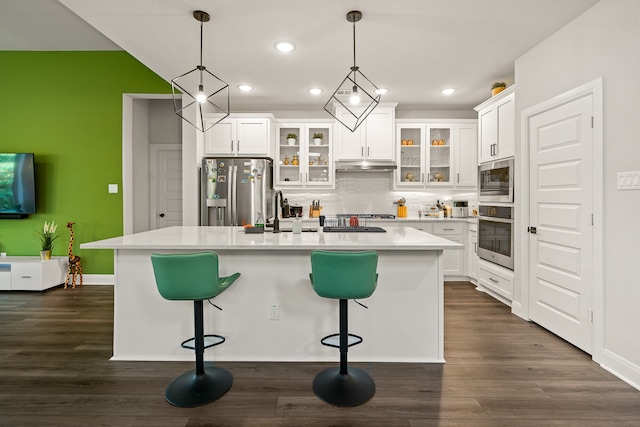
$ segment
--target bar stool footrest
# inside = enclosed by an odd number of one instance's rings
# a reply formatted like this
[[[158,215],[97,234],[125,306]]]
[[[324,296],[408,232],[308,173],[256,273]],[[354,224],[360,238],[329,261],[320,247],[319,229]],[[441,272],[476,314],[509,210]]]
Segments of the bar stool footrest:
[[[204,349],[205,349],[221,344],[225,342],[225,337],[219,335],[213,334],[208,335],[204,335]],[[181,347],[187,349],[195,350],[195,338],[191,338],[186,340],[181,343]]]
[[[334,347],[336,348],[340,348],[339,341],[340,343],[340,334],[336,333],[337,334],[332,334],[325,337],[321,339],[321,343],[326,346]],[[348,347],[350,347],[359,344],[363,341],[363,338],[357,335],[348,333]]]

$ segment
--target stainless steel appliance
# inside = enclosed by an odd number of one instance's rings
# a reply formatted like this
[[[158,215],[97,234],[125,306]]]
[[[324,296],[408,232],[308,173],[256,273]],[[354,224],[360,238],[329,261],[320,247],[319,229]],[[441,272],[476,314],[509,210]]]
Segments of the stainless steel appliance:
[[[215,226],[235,226],[265,224],[266,219],[274,215],[273,179],[272,175],[273,161],[269,158],[203,158],[201,169],[201,207],[200,224]]]
[[[478,241],[478,248],[477,253],[480,258],[497,264],[509,269],[513,270],[514,266],[514,237],[513,214],[513,207],[507,206],[479,205],[479,212]]]
[[[454,218],[466,218],[469,216],[468,213],[468,201],[452,201],[452,207],[451,216]]]
[[[479,166],[479,173],[478,177],[479,189],[479,203],[493,202],[514,203],[514,163],[513,159],[509,159],[485,164]]]

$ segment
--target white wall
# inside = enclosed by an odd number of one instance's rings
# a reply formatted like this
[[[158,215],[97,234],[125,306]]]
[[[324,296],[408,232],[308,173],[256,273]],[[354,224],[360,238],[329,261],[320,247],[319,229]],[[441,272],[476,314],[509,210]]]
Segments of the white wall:
[[[638,81],[640,66],[640,0],[603,0],[517,60],[515,70],[517,87],[516,104],[516,118],[525,109],[602,76],[604,88],[604,156],[602,160],[604,173],[604,313],[596,313],[596,318],[603,319],[601,359],[597,361],[640,388],[640,341],[637,330],[640,320],[640,287],[637,282],[640,275],[640,245],[637,240],[640,235],[640,191],[616,191],[616,173],[623,171],[640,171],[640,165],[640,85]],[[518,123],[517,136],[521,132]]]

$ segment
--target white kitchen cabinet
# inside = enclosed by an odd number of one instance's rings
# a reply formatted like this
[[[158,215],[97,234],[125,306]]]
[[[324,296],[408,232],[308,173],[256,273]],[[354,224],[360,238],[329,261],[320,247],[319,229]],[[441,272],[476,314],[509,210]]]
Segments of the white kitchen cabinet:
[[[470,223],[468,227],[467,244],[465,248],[466,256],[467,276],[472,279],[477,279],[478,269],[478,257],[477,250],[478,236],[477,238],[478,224],[476,223]]]
[[[454,150],[454,170],[455,174],[454,181],[454,186],[458,188],[477,188],[478,171],[477,164],[477,147],[478,141],[477,136],[478,132],[477,127],[477,122],[462,124],[456,125],[455,129]]]
[[[204,134],[205,141],[204,150],[205,155],[224,156],[238,156],[242,157],[251,156],[269,156],[270,148],[271,117],[257,117],[249,116],[245,117],[230,116],[214,126]],[[206,127],[208,120],[205,116],[204,120]]]
[[[67,257],[54,257],[50,260],[42,260],[38,257],[20,256],[0,257],[0,290],[42,291],[61,284],[65,281],[66,277],[67,263]]]
[[[398,164],[395,183],[397,188],[432,188],[440,186],[475,189],[477,185],[477,124],[476,120],[468,121],[451,121],[440,123],[398,123],[396,130],[396,145]]]
[[[474,108],[478,112],[479,130],[478,155],[479,163],[484,163],[515,156],[515,85],[512,85],[494,97]]]
[[[395,157],[394,141],[395,121],[395,103],[379,104],[353,133],[341,123],[336,121],[336,160],[386,160],[393,161]],[[339,106],[336,110],[337,117],[346,119],[352,115]]]
[[[311,188],[316,187],[331,188],[334,184],[333,149],[332,137],[333,123],[281,123],[276,126],[276,146],[275,179],[276,186],[283,187],[304,187]],[[289,144],[287,136],[293,133],[296,137],[294,144]],[[318,143],[314,139],[315,134],[323,134],[322,138]]]
[[[487,290],[496,298],[505,303],[510,304],[513,298],[514,276],[514,272],[487,261],[480,260],[478,264],[478,287],[482,290]]]
[[[425,174],[428,173],[426,168],[425,139],[425,125],[415,124],[404,124],[397,126],[396,131],[397,166],[396,175],[396,181],[397,187],[410,188],[423,188],[425,184]]]
[[[466,224],[462,222],[456,222],[452,223],[437,223],[433,224],[433,234],[461,244],[466,245]],[[450,250],[448,251],[444,251],[443,271],[445,276],[465,276],[465,250]]]

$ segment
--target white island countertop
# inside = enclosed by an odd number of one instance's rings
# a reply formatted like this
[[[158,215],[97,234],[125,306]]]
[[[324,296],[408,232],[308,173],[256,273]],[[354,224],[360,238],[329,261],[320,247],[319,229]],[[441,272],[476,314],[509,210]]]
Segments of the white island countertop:
[[[462,250],[464,245],[409,227],[383,227],[388,232],[382,233],[345,232],[332,233],[319,231],[296,234],[289,232],[273,233],[269,231],[259,234],[245,233],[243,227],[185,226],[176,226],[81,244],[81,249],[105,249],[134,250],[139,249],[170,250],[178,249],[185,250],[308,250],[351,250],[355,249],[368,250]]]

